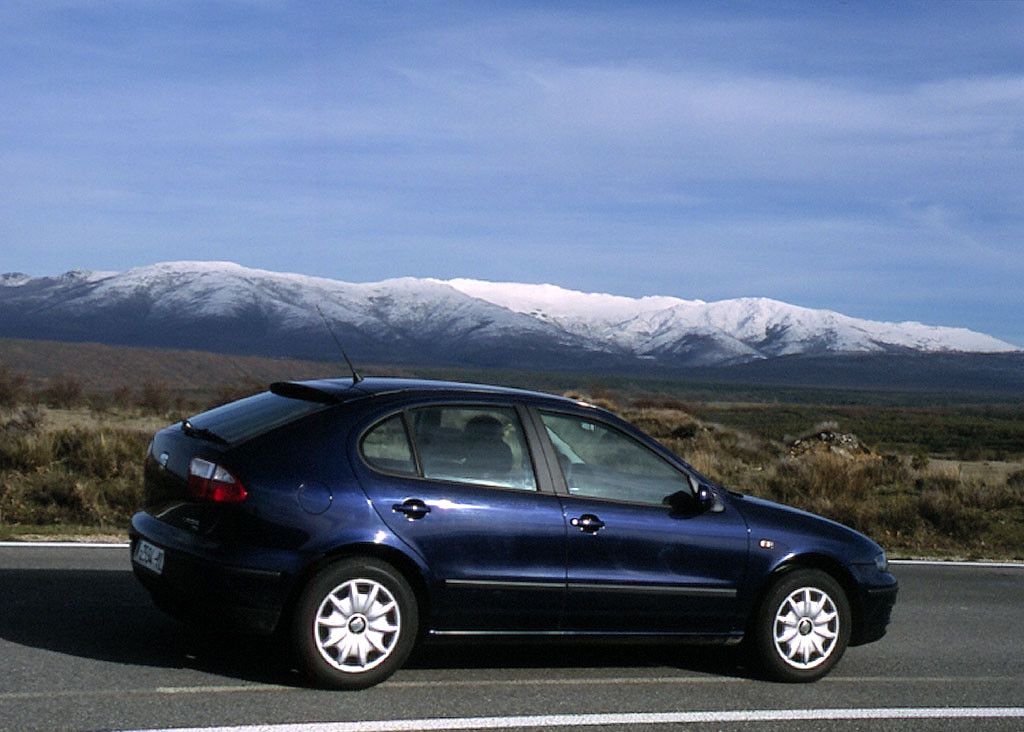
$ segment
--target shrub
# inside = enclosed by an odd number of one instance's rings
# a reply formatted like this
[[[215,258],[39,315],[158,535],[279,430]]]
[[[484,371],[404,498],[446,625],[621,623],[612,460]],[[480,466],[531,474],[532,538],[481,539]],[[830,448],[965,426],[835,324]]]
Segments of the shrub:
[[[884,455],[881,460],[864,461],[860,468],[863,472],[865,480],[869,481],[876,487],[910,484],[911,474],[901,459],[894,455]]]
[[[162,384],[151,381],[145,381],[141,386],[139,395],[137,401],[137,405],[146,412],[153,414],[165,414],[171,408],[172,402],[171,396],[167,388]]]
[[[135,406],[136,402],[133,393],[133,389],[127,385],[120,385],[114,389],[110,396],[110,402],[114,407],[125,408]]]
[[[956,540],[969,542],[977,538],[986,529],[987,521],[982,511],[966,508],[954,492],[941,489],[929,489],[922,493],[918,502],[918,510],[922,517],[933,525],[938,532]]]
[[[865,500],[874,485],[871,475],[873,466],[866,466],[831,453],[818,453],[799,460],[791,459],[782,463],[777,467],[775,475],[768,483],[768,488],[781,500],[788,502],[798,502],[810,499],[836,501]]]
[[[123,473],[142,461],[148,438],[142,435],[122,430],[87,430],[79,428],[59,431],[51,435],[53,460],[64,464],[69,470],[87,477],[101,480],[108,479]]]
[[[0,408],[10,408],[15,407],[27,400],[27,378],[22,374],[10,371],[6,366],[0,366]]]
[[[84,397],[84,390],[81,380],[75,376],[67,374],[60,374],[53,378],[42,391],[41,395],[45,403],[52,407],[66,409],[74,407],[81,403]]]
[[[0,423],[0,470],[30,471],[48,465],[52,459],[52,453],[48,442],[41,433],[42,418],[40,412],[33,408],[23,408],[20,413]]]
[[[873,530],[880,511],[877,502],[869,500],[873,485],[869,471],[855,462],[830,453],[818,453],[799,459],[787,459],[777,464],[772,472],[766,475],[759,492],[766,498],[817,513],[867,533]]]
[[[986,458],[989,453],[980,446],[975,444],[962,445],[957,447],[955,454],[958,460],[970,462],[976,462]]]
[[[5,522],[39,525],[55,524],[124,525],[140,504],[143,458],[149,437],[146,433],[109,429],[69,428],[48,432],[37,426],[25,428],[21,422],[9,421],[2,426],[0,445],[0,514]]]
[[[224,404],[265,391],[267,385],[255,379],[246,377],[236,382],[220,386],[217,390],[212,407]]]
[[[876,538],[888,537],[888,544],[898,543],[905,544],[913,541],[926,525],[920,513],[917,496],[898,494],[879,504],[882,508],[876,518],[877,533]]]
[[[992,485],[982,482],[962,484],[958,489],[957,494],[960,501],[964,506],[989,511],[997,511],[1010,508],[1024,504],[1024,498],[1011,487],[1004,485]]]
[[[7,434],[30,433],[35,432],[40,429],[43,422],[43,416],[39,409],[34,407],[24,407],[18,412],[11,416],[0,421],[0,434]]]

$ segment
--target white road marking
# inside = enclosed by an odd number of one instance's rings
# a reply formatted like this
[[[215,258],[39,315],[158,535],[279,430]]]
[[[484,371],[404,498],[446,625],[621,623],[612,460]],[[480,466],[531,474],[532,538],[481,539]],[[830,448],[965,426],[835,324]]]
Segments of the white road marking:
[[[893,559],[888,562],[892,565],[917,566],[967,567],[1002,568],[1019,569],[1024,568],[1024,562],[1011,562],[977,561],[927,560],[913,560]]]
[[[125,549],[129,547],[129,543],[125,542],[106,543],[102,542],[80,542],[48,541],[4,541],[0,543],[0,548],[108,548]]]
[[[392,691],[405,689],[458,687],[465,688],[542,686],[554,687],[649,685],[669,684],[678,685],[715,685],[745,683],[756,683],[744,678],[711,676],[653,676],[649,677],[598,677],[571,679],[500,679],[390,680],[378,688],[382,691]],[[21,700],[115,696],[162,696],[218,694],[277,693],[317,692],[306,687],[268,684],[234,684],[143,688],[73,689],[26,692],[0,692],[0,702]],[[961,677],[843,677],[834,675],[818,681],[816,685],[887,684],[955,684],[961,686],[969,684],[1017,683],[1020,677],[1012,676]]]
[[[153,732],[392,732],[439,731],[481,729],[513,729],[598,726],[605,727],[628,725],[732,724],[750,722],[939,719],[1024,719],[1024,707],[942,708],[897,708],[841,709],[748,710],[726,711],[648,713],[624,713],[451,718],[432,718],[343,722],[332,722],[176,728],[148,731]]]

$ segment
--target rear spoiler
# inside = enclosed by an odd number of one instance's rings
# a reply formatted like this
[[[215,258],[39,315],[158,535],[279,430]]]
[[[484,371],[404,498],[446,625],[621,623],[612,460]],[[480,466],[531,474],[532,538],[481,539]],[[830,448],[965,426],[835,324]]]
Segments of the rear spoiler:
[[[279,396],[311,402],[326,404],[337,404],[347,400],[341,395],[304,383],[284,381],[272,383],[269,388],[272,393]]]

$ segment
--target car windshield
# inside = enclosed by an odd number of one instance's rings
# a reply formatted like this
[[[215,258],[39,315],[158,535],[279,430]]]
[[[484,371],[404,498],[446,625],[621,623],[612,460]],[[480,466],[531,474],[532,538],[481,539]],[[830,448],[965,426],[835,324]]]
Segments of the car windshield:
[[[224,405],[194,416],[186,420],[192,428],[206,431],[230,444],[238,444],[307,415],[324,409],[330,406],[320,403],[284,397],[265,392],[241,400]]]

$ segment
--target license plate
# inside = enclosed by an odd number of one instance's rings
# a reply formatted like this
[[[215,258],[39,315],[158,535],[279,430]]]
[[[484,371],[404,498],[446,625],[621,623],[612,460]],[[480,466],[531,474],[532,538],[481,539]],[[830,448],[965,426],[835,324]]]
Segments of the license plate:
[[[165,553],[163,549],[155,546],[144,540],[140,540],[136,547],[133,558],[136,563],[158,574],[162,574]]]

